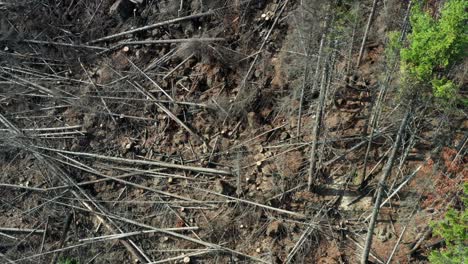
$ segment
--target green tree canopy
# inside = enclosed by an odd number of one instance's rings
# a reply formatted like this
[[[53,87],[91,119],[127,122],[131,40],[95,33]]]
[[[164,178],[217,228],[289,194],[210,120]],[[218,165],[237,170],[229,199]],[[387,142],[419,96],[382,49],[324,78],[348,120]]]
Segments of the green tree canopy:
[[[401,70],[403,79],[408,82],[417,82],[421,84],[428,84],[432,85],[435,97],[451,100],[457,95],[458,87],[450,80],[444,77],[451,65],[455,64],[465,57],[468,46],[468,35],[466,23],[468,18],[468,0],[448,0],[444,5],[440,13],[440,19],[435,18],[425,11],[421,2],[416,3],[413,7],[410,19],[412,31],[408,36],[409,45],[401,50]]]

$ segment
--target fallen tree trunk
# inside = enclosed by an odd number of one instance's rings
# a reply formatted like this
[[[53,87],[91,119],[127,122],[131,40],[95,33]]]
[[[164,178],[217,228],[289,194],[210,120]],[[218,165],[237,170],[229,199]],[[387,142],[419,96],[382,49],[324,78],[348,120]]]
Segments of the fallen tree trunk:
[[[370,251],[372,245],[373,233],[375,226],[381,203],[384,190],[385,183],[389,175],[391,174],[393,165],[396,158],[398,149],[402,140],[402,137],[404,133],[407,122],[410,116],[411,111],[409,109],[405,115],[402,121],[395,141],[393,147],[392,151],[385,167],[378,185],[377,194],[369,225],[367,236],[364,247],[363,252],[361,256],[361,264],[366,264]]]

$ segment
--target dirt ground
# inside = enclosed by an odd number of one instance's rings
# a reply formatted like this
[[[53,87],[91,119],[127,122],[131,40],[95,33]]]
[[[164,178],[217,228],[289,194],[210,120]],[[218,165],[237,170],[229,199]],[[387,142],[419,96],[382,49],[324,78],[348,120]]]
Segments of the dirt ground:
[[[44,263],[74,261],[80,263],[358,263],[366,235],[375,189],[403,114],[398,109],[395,89],[388,92],[366,165],[367,177],[363,176],[369,121],[385,71],[385,32],[398,26],[394,20],[404,18],[406,7],[404,1],[389,1],[389,8],[380,3],[360,68],[348,70],[355,63],[369,10],[360,10],[363,21],[352,31],[357,18],[344,16],[354,8],[354,1],[338,1],[330,12],[326,3],[315,1],[272,0],[252,1],[144,1],[140,5],[130,1],[82,0],[74,1],[1,2],[0,7],[0,146],[0,263]],[[439,246],[440,239],[427,232],[429,221],[439,219],[447,204],[459,194],[458,183],[467,181],[466,156],[456,155],[465,147],[467,123],[463,118],[453,119],[449,126],[441,125],[439,112],[430,110],[409,124],[418,134],[415,139],[408,133],[399,152],[404,162],[397,161],[388,182],[388,195],[415,171],[415,177],[382,207],[376,227],[370,261],[384,264],[397,244],[391,263],[427,263],[427,252]],[[307,188],[320,85],[327,87],[312,190]],[[323,71],[316,67],[323,26],[335,24],[323,52]],[[305,73],[310,73],[310,84],[303,85]],[[371,6],[373,1],[363,1],[361,5]],[[140,28],[162,22],[148,30]]]

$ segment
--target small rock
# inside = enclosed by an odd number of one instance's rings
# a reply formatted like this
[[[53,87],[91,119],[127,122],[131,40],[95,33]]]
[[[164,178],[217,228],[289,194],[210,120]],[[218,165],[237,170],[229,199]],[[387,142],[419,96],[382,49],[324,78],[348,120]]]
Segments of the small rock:
[[[260,145],[256,145],[253,147],[253,151],[257,153],[263,153],[264,150],[262,145],[258,144]]]
[[[262,71],[260,70],[256,70],[254,71],[254,75],[257,79],[258,78],[262,75]]]
[[[127,152],[134,148],[134,143],[131,139],[127,138],[125,138],[121,144],[124,152]]]
[[[259,153],[255,155],[254,158],[255,161],[264,161],[265,159],[265,155],[261,153]]]
[[[265,176],[269,176],[273,174],[276,170],[275,165],[273,164],[265,164],[261,170],[261,171]]]
[[[286,140],[289,136],[290,135],[286,132],[282,132],[284,133],[281,133],[280,138],[282,140]]]
[[[85,114],[85,115],[83,119],[83,123],[82,127],[84,131],[88,131],[90,129],[94,127],[96,120],[96,115],[94,114]]]

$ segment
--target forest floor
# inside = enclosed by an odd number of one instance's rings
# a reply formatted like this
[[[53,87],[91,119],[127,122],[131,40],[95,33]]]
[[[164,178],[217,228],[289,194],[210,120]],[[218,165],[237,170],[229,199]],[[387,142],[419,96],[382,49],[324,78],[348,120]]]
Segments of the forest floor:
[[[67,259],[81,263],[291,263],[358,263],[365,240],[377,182],[384,169],[403,115],[393,89],[386,94],[366,163],[370,120],[385,71],[385,45],[385,33],[390,27],[384,4],[379,4],[359,68],[350,70],[357,59],[368,11],[362,11],[362,21],[353,32],[353,20],[345,22],[349,28],[346,45],[330,41],[320,54],[322,24],[327,25],[326,6],[318,1],[308,1],[317,10],[307,11],[300,1],[278,0],[252,1],[149,1],[137,6],[129,1],[43,1],[24,10],[7,2],[0,4],[0,11],[4,14],[0,30],[0,146],[0,263],[47,263]],[[370,260],[374,263],[385,263],[396,249],[390,263],[426,263],[428,251],[440,246],[440,239],[431,235],[429,223],[439,218],[460,191],[459,184],[468,180],[465,163],[467,120],[457,117],[443,127],[438,111],[429,110],[412,119],[392,171],[374,234]],[[327,86],[325,101],[311,190],[308,186],[317,105],[320,98],[318,86]],[[407,9],[403,1],[390,1],[396,18],[403,18]],[[308,31],[302,28],[307,21],[306,15],[323,22]],[[312,85],[303,85],[306,72]],[[341,9],[350,10],[354,5],[342,4]],[[141,27],[162,22],[146,30]],[[310,37],[302,36],[303,32],[313,32]],[[315,49],[307,51],[306,42]]]

